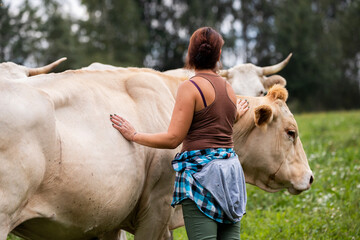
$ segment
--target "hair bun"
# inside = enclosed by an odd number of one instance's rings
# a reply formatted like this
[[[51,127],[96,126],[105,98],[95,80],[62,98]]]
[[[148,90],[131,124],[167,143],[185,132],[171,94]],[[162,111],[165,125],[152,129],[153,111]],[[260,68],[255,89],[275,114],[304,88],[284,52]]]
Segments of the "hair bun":
[[[186,68],[198,70],[203,69],[209,69],[213,70],[217,68],[217,62],[219,61],[222,45],[223,47],[224,41],[220,34],[213,29],[209,27],[203,27],[196,30],[192,35],[190,39],[186,61]]]
[[[205,42],[206,43],[202,43],[199,48],[199,53],[201,53],[203,55],[209,55],[212,51],[212,46],[209,44]]]

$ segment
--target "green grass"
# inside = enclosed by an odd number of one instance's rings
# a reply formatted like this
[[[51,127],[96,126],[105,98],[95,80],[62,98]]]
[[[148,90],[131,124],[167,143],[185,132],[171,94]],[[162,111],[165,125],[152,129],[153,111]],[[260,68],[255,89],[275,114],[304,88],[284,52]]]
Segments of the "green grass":
[[[308,157],[310,166],[313,171],[315,180],[311,189],[297,196],[292,196],[285,191],[269,194],[251,185],[247,185],[248,197],[247,213],[242,220],[241,239],[257,240],[266,239],[284,239],[325,240],[329,239],[354,240],[360,239],[360,111],[352,111],[350,112],[336,112],[295,115],[299,127],[301,140]],[[184,228],[178,228],[174,233],[174,240],[187,240]],[[128,239],[134,239],[129,233]],[[11,237],[7,239],[16,239]]]

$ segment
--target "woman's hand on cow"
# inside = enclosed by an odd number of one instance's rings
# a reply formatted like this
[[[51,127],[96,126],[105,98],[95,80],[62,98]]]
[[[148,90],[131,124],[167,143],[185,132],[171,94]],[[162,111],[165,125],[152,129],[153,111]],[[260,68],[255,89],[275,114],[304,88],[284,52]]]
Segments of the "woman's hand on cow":
[[[134,127],[125,119],[115,114],[114,115],[110,115],[110,121],[112,122],[112,126],[120,132],[123,136],[123,137],[129,141],[133,141],[134,137],[137,133]]]
[[[249,103],[245,98],[245,100],[241,99],[238,99],[237,102],[237,114],[236,121],[242,117],[248,110],[250,108]]]

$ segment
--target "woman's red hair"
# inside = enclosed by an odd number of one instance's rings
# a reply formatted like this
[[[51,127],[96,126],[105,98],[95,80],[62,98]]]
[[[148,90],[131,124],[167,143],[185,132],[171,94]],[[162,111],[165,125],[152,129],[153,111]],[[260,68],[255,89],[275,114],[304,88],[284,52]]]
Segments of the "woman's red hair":
[[[191,69],[199,70],[202,69],[209,69],[214,70],[216,69],[216,65],[220,58],[220,51],[224,43],[224,41],[221,35],[213,29],[209,27],[202,27],[195,31],[192,35],[190,39],[185,67]]]

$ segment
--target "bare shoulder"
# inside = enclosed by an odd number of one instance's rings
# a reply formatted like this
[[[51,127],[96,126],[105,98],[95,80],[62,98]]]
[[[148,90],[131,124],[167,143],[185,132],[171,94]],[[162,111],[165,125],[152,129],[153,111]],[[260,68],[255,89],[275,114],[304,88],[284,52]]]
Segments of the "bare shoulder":
[[[194,76],[190,79],[195,81],[199,81],[206,80],[202,77],[198,76]],[[189,81],[190,81],[190,80],[189,79]]]
[[[228,87],[232,87],[230,83],[225,79],[224,79],[226,83],[227,88]]]
[[[228,81],[224,80],[226,81],[226,88],[229,94],[231,93],[231,94],[235,95],[235,93],[231,85]]]
[[[196,93],[192,83],[188,80],[186,80],[179,85],[177,93],[178,96],[187,97],[194,97]]]
[[[176,112],[180,111],[189,113],[189,114],[193,112],[195,108],[196,96],[196,94],[191,82],[187,81],[182,82],[179,86],[177,93],[175,107]]]
[[[232,101],[236,103],[236,95],[231,85],[227,80],[226,83],[226,88],[228,95],[232,100]]]
[[[193,85],[194,84],[189,81],[191,80],[187,80],[182,82],[181,83],[178,88],[178,91],[190,90],[194,87],[192,87]]]
[[[213,87],[209,80],[206,79],[206,78],[199,76],[195,76],[191,78],[191,80],[195,82],[197,86],[199,86],[201,90],[206,91],[210,89],[213,89]],[[190,79],[186,82],[191,83],[188,85],[191,85],[195,90],[194,84],[190,82]]]

